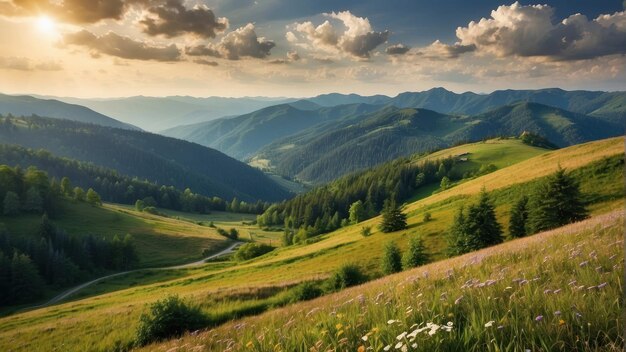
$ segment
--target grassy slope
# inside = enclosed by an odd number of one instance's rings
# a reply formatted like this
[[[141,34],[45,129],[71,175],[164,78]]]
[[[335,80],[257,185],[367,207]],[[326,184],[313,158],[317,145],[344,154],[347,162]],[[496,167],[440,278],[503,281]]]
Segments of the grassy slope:
[[[70,202],[64,202],[62,215],[53,221],[58,227],[74,235],[92,234],[101,235],[109,239],[117,235],[123,238],[127,233],[133,235],[140,258],[140,266],[145,267],[164,266],[184,263],[200,259],[203,249],[208,248],[216,251],[221,248],[226,246],[227,240],[222,236],[218,235],[214,229],[175,219],[162,217],[134,211],[128,207],[108,204],[101,208]],[[14,218],[0,217],[0,223],[4,223],[9,232],[16,235],[31,235],[37,232],[41,217],[33,215],[24,215]]]
[[[389,345],[395,350],[398,343],[414,344],[422,351],[505,351],[542,350],[621,351],[623,347],[621,308],[623,261],[623,211],[615,211],[583,222],[452,259],[439,262],[385,278],[312,301],[269,312],[259,316],[229,323],[209,331],[146,347],[145,351],[194,351],[199,350],[222,351],[325,351],[330,350],[355,351],[361,346],[378,351]],[[450,321],[453,327],[451,332],[426,330],[418,333],[415,340],[402,336],[430,323],[445,325]]]
[[[116,340],[127,341],[132,338],[134,328],[144,304],[159,298],[168,293],[178,293],[200,303],[205,303],[218,292],[243,290],[253,286],[282,285],[291,282],[324,277],[342,262],[354,261],[376,272],[382,245],[389,240],[395,240],[403,247],[411,233],[416,232],[426,237],[429,250],[436,256],[443,248],[442,232],[448,227],[453,213],[458,205],[474,197],[484,184],[490,191],[499,190],[494,193],[499,219],[504,225],[510,207],[511,199],[531,186],[528,182],[553,172],[559,163],[569,169],[576,169],[607,156],[623,155],[623,138],[615,138],[547,153],[493,173],[458,185],[450,190],[442,192],[408,205],[410,228],[406,231],[383,235],[374,230],[374,236],[363,238],[359,233],[361,226],[375,225],[380,219],[372,219],[363,224],[348,227],[323,236],[319,242],[309,245],[284,248],[251,262],[235,266],[222,263],[214,263],[202,268],[183,270],[182,277],[163,282],[140,285],[100,296],[1,319],[0,327],[0,347],[12,341],[32,341],[44,331],[52,330],[43,337],[19,348],[24,349],[32,348],[47,349],[61,344],[76,349],[92,346],[96,348],[109,348]],[[591,206],[592,212],[599,214],[623,206],[623,187],[621,171],[612,173],[606,177],[591,178],[582,186],[585,190],[605,194]],[[231,302],[207,307],[211,311],[218,309],[233,309],[236,304]],[[422,223],[422,215],[427,209],[433,214],[433,222]],[[58,315],[67,315],[68,319],[58,319]]]

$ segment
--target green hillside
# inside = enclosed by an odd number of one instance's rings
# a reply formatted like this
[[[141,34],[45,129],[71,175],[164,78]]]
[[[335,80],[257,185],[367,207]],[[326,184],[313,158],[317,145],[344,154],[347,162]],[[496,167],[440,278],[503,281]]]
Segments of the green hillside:
[[[132,340],[141,313],[146,309],[145,304],[162,298],[169,293],[176,293],[197,304],[218,325],[237,317],[256,314],[289,303],[293,285],[299,282],[323,280],[343,263],[357,263],[371,278],[380,275],[379,264],[384,244],[394,240],[404,251],[409,237],[417,235],[424,239],[428,253],[435,259],[441,259],[446,245],[445,234],[459,205],[474,202],[483,185],[487,187],[495,204],[498,221],[506,228],[511,204],[522,194],[528,194],[540,179],[554,172],[560,164],[580,183],[587,207],[593,216],[623,208],[623,138],[614,138],[548,152],[463,183],[407,205],[409,229],[387,234],[380,233],[374,226],[380,222],[379,217],[323,235],[314,243],[281,248],[252,261],[213,263],[165,277],[162,283],[136,277],[110,279],[103,287],[115,287],[115,291],[109,292],[91,288],[96,296],[15,315],[0,319],[0,346],[10,346],[16,350],[51,350],[62,345],[68,349],[111,350],[115,345],[127,346]],[[613,330],[603,324],[611,324],[618,309],[605,310],[617,296],[613,271],[600,279],[595,262],[585,267],[579,265],[592,249],[586,248],[579,261],[563,262],[561,253],[570,253],[568,246],[576,247],[579,236],[558,236],[559,246],[542,244],[543,252],[529,245],[541,239],[541,235],[486,250],[483,254],[501,252],[508,257],[497,257],[497,261],[510,266],[520,262],[522,273],[515,267],[503,272],[500,267],[493,268],[487,258],[484,266],[469,265],[465,270],[461,266],[477,254],[435,264],[400,275],[396,278],[430,276],[417,282],[423,291],[401,289],[393,277],[391,285],[399,294],[386,293],[385,301],[394,300],[391,304],[368,308],[375,313],[359,324],[351,310],[361,306],[352,291],[311,302],[324,310],[305,316],[314,306],[300,305],[247,321],[236,329],[229,323],[211,333],[185,338],[182,343],[197,338],[192,346],[208,343],[210,349],[222,350],[224,339],[235,338],[236,349],[244,348],[252,340],[252,349],[265,350],[265,345],[253,345],[261,332],[253,327],[256,321],[285,329],[294,324],[302,334],[284,339],[284,350],[300,350],[292,342],[299,340],[309,349],[313,333],[327,345],[341,342],[340,335],[350,336],[346,346],[355,347],[360,336],[376,326],[383,332],[380,342],[388,343],[402,331],[382,323],[392,319],[403,322],[397,328],[408,328],[415,322],[445,323],[450,320],[469,336],[477,336],[478,341],[454,338],[456,348],[469,347],[468,343],[484,343],[481,336],[473,333],[491,320],[500,321],[509,306],[485,299],[505,290],[513,278],[522,277],[530,281],[541,270],[541,281],[533,284],[533,290],[515,295],[530,297],[528,301],[519,301],[520,308],[534,307],[533,317],[510,316],[510,333],[528,329],[529,323],[539,314],[552,323],[550,312],[561,309],[568,324],[574,324],[575,314],[567,308],[574,302],[585,318],[584,322],[613,335]],[[590,229],[598,223],[618,228],[605,234],[596,230],[593,244],[599,244],[595,253],[608,270],[615,264],[607,262],[622,247],[607,245],[615,242],[622,219],[611,217],[591,220]],[[559,269],[557,273],[567,272],[587,287],[607,281],[606,291],[574,297],[566,287],[571,277],[554,278],[547,272],[552,266],[538,266],[547,255]],[[490,278],[501,280],[496,285],[485,290],[485,296],[474,296],[473,291],[461,292],[460,285],[470,279],[479,279],[481,283]],[[464,295],[469,308],[473,302],[486,309],[468,313],[466,309],[452,311],[456,319],[441,316],[460,295]],[[563,281],[563,301],[554,306],[543,298],[543,290],[561,288]],[[398,309],[419,303],[419,292],[430,309],[412,309],[417,314],[433,313],[426,316],[401,315]],[[366,303],[381,290],[383,280],[366,285]],[[563,340],[572,342],[568,335],[578,333],[584,341],[605,341],[588,338],[595,333],[583,335],[573,328],[564,332]],[[442,275],[453,267],[455,280],[437,280]],[[360,235],[362,226],[373,226],[373,235],[366,237]],[[266,333],[267,343],[275,341],[274,329]],[[553,331],[543,331],[532,336],[554,337]],[[329,301],[342,316],[328,314],[334,309],[324,303]],[[425,211],[432,214],[432,221],[423,222]],[[528,243],[523,252],[517,251],[518,244]],[[585,239],[589,238],[587,232],[574,228]],[[348,325],[352,328],[338,335],[338,330]],[[408,296],[414,303],[405,305]],[[509,334],[502,341],[511,341]],[[415,287],[406,282],[407,289]],[[293,315],[295,322],[287,323]]]
[[[148,133],[96,126],[71,121],[32,117],[3,118],[0,128],[0,138],[4,144],[13,144],[34,149],[44,149],[58,156],[92,163],[99,166],[115,170],[121,174],[146,180],[163,185],[170,185],[182,190],[189,188],[194,192],[211,197],[215,196],[230,200],[237,196],[240,200],[253,201],[259,200],[275,201],[288,198],[291,194],[271,180],[261,172],[227,156],[215,150],[196,144]]]
[[[312,109],[300,109],[290,104],[283,104],[262,109],[249,114],[242,115],[237,117],[225,118],[198,124],[177,127],[161,132],[166,135],[191,141],[216,149],[241,160],[248,158],[263,147],[278,139],[285,137],[322,123],[326,123],[361,115],[378,109],[379,107],[371,105],[359,104]]]
[[[452,116],[421,109],[400,109],[389,107],[365,116],[351,124],[341,124],[314,131],[308,130],[284,140],[278,141],[259,152],[258,158],[267,159],[270,166],[275,172],[317,184],[327,182],[345,174],[370,167],[403,156],[445,148],[461,141],[473,141],[500,136],[517,136],[526,131],[540,135],[561,147],[618,135],[623,133],[616,125],[587,116],[535,103],[518,103],[499,108],[483,114],[467,117]]]

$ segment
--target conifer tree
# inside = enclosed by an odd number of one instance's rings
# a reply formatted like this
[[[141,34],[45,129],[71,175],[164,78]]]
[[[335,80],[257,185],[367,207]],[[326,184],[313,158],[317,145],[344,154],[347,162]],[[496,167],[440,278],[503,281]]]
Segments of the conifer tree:
[[[98,193],[91,188],[89,188],[86,194],[86,200],[89,204],[94,205],[102,205],[102,202],[100,197]]]
[[[382,232],[387,233],[401,230],[407,228],[406,215],[402,211],[396,204],[393,196],[389,199],[385,200],[383,210],[381,214],[382,216],[382,221],[379,227]]]
[[[502,231],[501,226],[497,221],[495,213],[495,208],[490,199],[488,194],[484,188],[481,192],[478,204],[469,207],[466,222],[466,228],[469,241],[469,250],[476,250],[497,244],[502,243]]]
[[[399,272],[402,270],[401,253],[397,246],[392,242],[388,242],[384,249],[384,253],[382,258],[381,267],[382,272],[386,275]]]
[[[409,241],[409,246],[407,252],[405,252],[402,262],[404,269],[408,269],[416,267],[423,265],[427,263],[429,259],[422,239],[416,236],[412,236]]]
[[[3,203],[3,211],[4,215],[9,215],[9,216],[18,214],[19,213],[20,203],[19,197],[15,192],[9,191],[8,191],[5,196]]]
[[[534,233],[545,230],[554,228],[587,218],[588,214],[584,206],[578,183],[571,175],[566,174],[564,169],[560,168],[555,173],[547,177],[545,181],[538,186],[533,195],[531,202],[531,210],[529,216],[529,225],[530,233]]]
[[[512,238],[518,238],[522,237],[527,236],[526,225],[528,218],[528,211],[527,207],[528,203],[528,197],[522,196],[514,205],[511,211],[509,225],[509,236]]]
[[[466,223],[466,219],[463,207],[461,206],[458,210],[453,222],[448,232],[448,252],[449,256],[453,256],[469,252],[469,247],[467,235]]]

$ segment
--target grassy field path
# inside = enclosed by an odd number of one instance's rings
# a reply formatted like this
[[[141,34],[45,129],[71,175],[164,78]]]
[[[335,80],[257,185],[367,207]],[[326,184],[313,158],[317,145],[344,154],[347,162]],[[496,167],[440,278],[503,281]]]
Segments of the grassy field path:
[[[40,308],[56,304],[87,287],[103,280],[112,278],[136,272],[150,270],[165,270],[189,268],[202,265],[208,260],[223,256],[234,252],[235,248],[243,242],[237,241],[225,249],[219,252],[209,256],[201,260],[181,265],[166,267],[148,268],[144,268],[121,272],[101,277],[87,282],[67,290],[54,297],[44,304],[27,308],[25,310]]]

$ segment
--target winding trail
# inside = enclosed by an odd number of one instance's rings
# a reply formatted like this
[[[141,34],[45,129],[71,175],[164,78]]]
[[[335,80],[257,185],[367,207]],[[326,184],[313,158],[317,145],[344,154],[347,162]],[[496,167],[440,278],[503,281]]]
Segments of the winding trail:
[[[148,270],[167,270],[188,268],[202,265],[208,260],[212,259],[234,252],[234,249],[243,242],[237,241],[225,249],[201,260],[181,265],[167,267],[145,268],[137,269],[113,274],[101,277],[87,282],[67,290],[61,293],[43,304],[27,308],[28,309],[35,309],[53,305],[61,301],[87,287],[104,280],[128,274]]]

